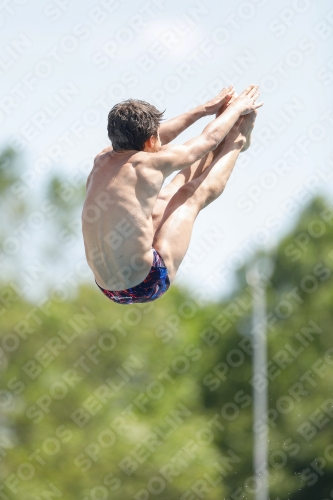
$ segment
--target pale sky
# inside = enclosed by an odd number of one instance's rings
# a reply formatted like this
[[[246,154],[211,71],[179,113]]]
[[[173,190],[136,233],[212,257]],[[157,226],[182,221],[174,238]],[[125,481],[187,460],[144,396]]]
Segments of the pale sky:
[[[332,91],[333,79],[333,6],[329,0],[256,0],[231,2],[213,0],[183,1],[149,0],[142,2],[110,0],[51,0],[7,0],[0,9],[0,26],[2,34],[2,49],[0,57],[1,94],[0,101],[1,147],[9,142],[22,150],[31,174],[36,173],[31,190],[32,195],[50,174],[58,173],[70,177],[79,168],[86,177],[94,156],[109,143],[106,130],[108,110],[117,102],[129,98],[145,99],[165,111],[165,118],[169,119],[209,100],[231,82],[239,93],[251,83],[259,83],[262,93],[260,99],[265,102],[258,115],[251,148],[241,156],[222,196],[198,215],[188,255],[183,262],[175,282],[193,291],[201,289],[209,300],[231,291],[233,270],[258,248],[273,248],[291,227],[297,215],[315,193],[333,195],[333,170],[331,142],[333,127]],[[195,124],[173,142],[180,143],[198,135],[213,117],[206,117]],[[73,262],[85,261],[82,240],[78,239],[72,254]],[[62,277],[50,270],[46,279],[56,282]]]

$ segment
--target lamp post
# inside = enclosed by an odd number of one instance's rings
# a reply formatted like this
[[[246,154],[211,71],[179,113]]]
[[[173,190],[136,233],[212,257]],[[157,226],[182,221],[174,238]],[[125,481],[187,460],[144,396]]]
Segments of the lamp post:
[[[256,492],[255,496],[256,500],[269,500],[268,455],[268,428],[267,421],[268,399],[267,358],[267,332],[265,320],[266,314],[266,299],[265,286],[268,279],[272,272],[272,261],[265,256],[256,260],[248,270],[246,274],[246,279],[252,290],[253,305],[252,326],[252,339],[253,355],[252,359],[253,369],[253,376],[252,380],[253,392],[253,429],[254,437],[253,460],[253,465],[256,482]]]

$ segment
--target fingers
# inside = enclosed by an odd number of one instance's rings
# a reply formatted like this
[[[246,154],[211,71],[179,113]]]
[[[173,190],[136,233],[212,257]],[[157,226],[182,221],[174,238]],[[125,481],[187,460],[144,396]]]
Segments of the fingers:
[[[226,93],[223,96],[223,97],[220,102],[224,105],[230,102],[230,101],[234,99],[235,91],[233,90]]]
[[[230,85],[230,86],[226,88],[224,86],[221,92],[220,93],[220,94],[225,93],[230,93],[230,91],[234,90],[233,85]]]
[[[245,98],[243,97],[249,98],[252,102],[252,106],[250,104],[250,108],[252,107],[252,110],[255,110],[263,106],[264,102],[256,104],[256,101],[259,96],[261,92],[258,84],[251,84],[238,96],[231,84],[227,89],[224,90],[225,96],[225,100],[227,101],[227,105],[231,104],[235,99],[240,98]],[[246,114],[245,112],[241,114]],[[246,112],[250,112],[249,110]]]
[[[260,94],[261,93],[259,89],[257,89],[256,93],[253,95],[252,100],[253,104],[255,103]]]
[[[259,87],[258,85],[254,85],[250,90],[248,93],[248,97],[253,98],[258,92],[260,93]]]
[[[228,105],[230,105],[238,96],[239,95],[235,92],[233,92],[233,93],[228,101]]]
[[[246,88],[240,95],[243,96],[241,95],[245,95],[249,94],[249,93],[255,86],[255,84],[252,84]]]

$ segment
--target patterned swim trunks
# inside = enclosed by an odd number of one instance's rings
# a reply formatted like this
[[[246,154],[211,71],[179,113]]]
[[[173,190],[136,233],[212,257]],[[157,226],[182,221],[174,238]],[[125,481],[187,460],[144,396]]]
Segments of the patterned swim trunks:
[[[129,304],[149,302],[157,299],[167,291],[170,285],[170,282],[167,269],[163,260],[159,253],[153,248],[154,257],[152,266],[148,275],[141,283],[131,288],[118,291],[112,291],[104,289],[96,283],[102,292],[111,300],[119,304]]]

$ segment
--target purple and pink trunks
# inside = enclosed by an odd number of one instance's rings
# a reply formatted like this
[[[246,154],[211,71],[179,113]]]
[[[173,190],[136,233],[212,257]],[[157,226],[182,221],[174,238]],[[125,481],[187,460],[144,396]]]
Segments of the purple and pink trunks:
[[[118,291],[112,291],[104,289],[96,283],[102,292],[111,300],[119,304],[128,304],[150,302],[157,299],[167,291],[170,286],[170,282],[167,269],[163,260],[159,253],[153,248],[154,257],[152,266],[148,275],[141,283],[131,288]]]

